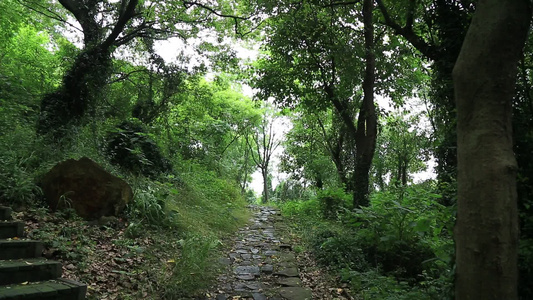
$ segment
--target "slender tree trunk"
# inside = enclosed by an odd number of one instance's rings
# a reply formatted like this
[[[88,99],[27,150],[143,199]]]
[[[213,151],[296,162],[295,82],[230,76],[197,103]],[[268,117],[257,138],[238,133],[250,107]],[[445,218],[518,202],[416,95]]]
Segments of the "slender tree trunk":
[[[354,207],[364,206],[368,206],[369,202],[368,196],[369,192],[369,174],[375,150],[377,137],[377,119],[374,101],[375,63],[374,45],[373,10],[374,5],[372,0],[364,0],[363,7],[364,35],[365,40],[366,56],[365,75],[363,83],[364,98],[359,112],[358,123],[355,141],[357,150],[356,157],[354,179],[354,197],[353,201]]]
[[[242,168],[243,172],[240,182],[241,186],[241,195],[245,195],[246,191],[247,182],[248,176],[248,171],[249,153],[249,149],[246,144],[244,148],[244,164]]]
[[[406,161],[404,161],[404,164],[402,166],[401,181],[403,186],[406,186],[407,184],[408,175],[407,177],[408,162]]]
[[[512,132],[512,102],[516,80],[517,64],[528,32],[531,16],[530,2],[526,0],[480,0],[454,69],[453,74],[458,117],[457,124],[458,148],[458,191],[457,222],[455,228],[456,256],[456,274],[455,297],[459,300],[498,299],[517,300],[517,269],[518,223],[516,191],[516,173],[517,167],[513,151]]]
[[[263,180],[263,196],[262,203],[264,204],[268,202],[269,198],[269,194],[268,175],[268,168],[264,168],[262,169],[261,169]]]

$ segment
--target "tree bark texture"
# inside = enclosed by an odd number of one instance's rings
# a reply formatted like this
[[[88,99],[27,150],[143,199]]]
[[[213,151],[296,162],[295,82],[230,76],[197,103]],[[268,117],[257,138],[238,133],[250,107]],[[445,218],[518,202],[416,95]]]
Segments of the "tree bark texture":
[[[498,299],[517,299],[517,273],[518,223],[516,191],[516,174],[517,166],[513,152],[512,129],[512,102],[516,80],[517,66],[527,34],[531,18],[530,2],[526,0],[480,0],[465,39],[453,73],[458,118],[457,122],[458,150],[458,189],[457,220],[455,228],[456,258],[455,299],[461,300]]]
[[[366,52],[365,73],[363,84],[363,89],[364,95],[358,118],[357,131],[355,137],[356,148],[357,150],[356,155],[354,179],[354,207],[364,206],[368,206],[369,202],[368,196],[369,190],[369,174],[376,146],[377,132],[377,121],[376,110],[374,102],[375,62],[374,46],[373,9],[373,0],[364,0],[363,7],[364,35]]]

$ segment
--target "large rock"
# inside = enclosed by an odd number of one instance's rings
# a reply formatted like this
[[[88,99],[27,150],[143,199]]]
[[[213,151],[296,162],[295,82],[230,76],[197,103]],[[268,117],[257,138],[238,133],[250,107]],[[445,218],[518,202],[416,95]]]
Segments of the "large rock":
[[[50,170],[42,179],[41,184],[46,199],[50,206],[53,210],[70,207],[74,208],[79,215],[86,219],[95,219],[105,216],[118,215],[124,208],[127,203],[131,200],[133,195],[131,187],[123,180],[109,173],[96,163],[88,158],[84,157],[79,160],[70,159],[59,163]]]

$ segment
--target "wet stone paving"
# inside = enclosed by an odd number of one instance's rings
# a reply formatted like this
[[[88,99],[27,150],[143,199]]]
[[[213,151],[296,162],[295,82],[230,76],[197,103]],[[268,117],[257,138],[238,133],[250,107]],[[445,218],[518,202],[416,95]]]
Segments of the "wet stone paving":
[[[284,242],[276,233],[276,228],[279,229],[281,216],[278,209],[260,206],[250,206],[253,214],[251,222],[247,227],[241,229],[234,240],[234,244],[227,257],[222,258],[220,262],[227,267],[226,271],[217,278],[217,286],[209,299],[222,300],[238,299],[247,300],[279,300],[283,299],[294,300],[312,299],[311,289],[305,287],[299,277],[299,272],[295,255],[290,244]]]

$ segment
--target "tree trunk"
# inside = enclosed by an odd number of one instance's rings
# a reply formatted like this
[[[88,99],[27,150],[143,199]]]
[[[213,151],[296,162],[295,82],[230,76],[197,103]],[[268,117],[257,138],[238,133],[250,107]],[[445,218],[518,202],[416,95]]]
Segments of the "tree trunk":
[[[246,144],[244,148],[244,164],[241,169],[244,173],[240,179],[241,191],[241,195],[245,195],[248,178],[248,171],[249,153],[249,149]]]
[[[263,194],[262,203],[265,204],[268,202],[269,194],[268,176],[268,172],[267,168],[263,168],[265,169],[261,169],[263,180]]]
[[[517,64],[525,41],[531,18],[531,8],[528,0],[487,0],[479,2],[456,64],[453,73],[458,118],[457,123],[458,149],[458,193],[457,220],[455,228],[456,258],[455,299],[517,299],[517,253],[518,239],[516,185],[516,173],[517,167],[513,152],[512,131],[512,115],[511,106],[516,78]]]
[[[63,130],[67,130],[69,124],[74,124],[82,118],[90,105],[94,96],[98,94],[105,85],[111,68],[111,52],[109,48],[103,49],[97,47],[84,51],[79,55],[71,68],[64,77],[62,86],[58,91],[45,95],[41,102],[41,110],[37,131],[41,134],[52,132],[56,133],[56,137],[63,136]]]
[[[368,206],[369,202],[368,196],[369,192],[369,174],[376,146],[377,132],[377,118],[374,100],[375,64],[374,43],[374,33],[372,13],[373,13],[373,0],[365,0],[363,4],[364,35],[365,41],[366,55],[365,75],[363,83],[364,98],[359,112],[357,129],[355,141],[356,145],[356,157],[354,179],[354,197],[353,201],[354,207],[364,206]]]
[[[93,100],[105,85],[110,74],[112,59],[111,55],[116,48],[127,41],[116,42],[126,25],[135,15],[135,9],[139,0],[123,0],[121,10],[111,32],[106,38],[103,25],[98,22],[95,16],[99,14],[99,1],[67,0],[59,0],[60,4],[73,15],[80,24],[84,35],[84,49],[78,56],[73,65],[63,78],[62,86],[56,92],[45,95],[41,103],[41,110],[38,122],[37,131],[41,134],[52,132],[56,138],[60,138],[68,130],[68,126],[77,123],[83,117],[90,105],[94,104]]]

